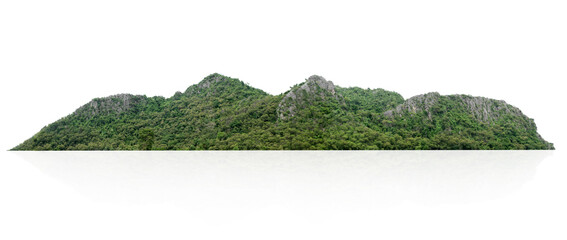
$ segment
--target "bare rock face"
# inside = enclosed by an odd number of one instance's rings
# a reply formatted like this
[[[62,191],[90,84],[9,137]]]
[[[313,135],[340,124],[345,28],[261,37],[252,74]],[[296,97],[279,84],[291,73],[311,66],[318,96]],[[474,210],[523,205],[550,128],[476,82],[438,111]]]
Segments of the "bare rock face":
[[[466,109],[478,120],[483,122],[488,123],[498,120],[502,115],[524,116],[520,109],[506,103],[505,101],[499,100],[490,99],[482,97],[474,97],[467,95],[452,95],[447,97],[451,99],[456,100]]]
[[[279,119],[284,120],[288,119],[294,116],[299,108],[306,106],[311,102],[318,100],[324,100],[328,98],[333,98],[339,100],[343,98],[336,93],[335,86],[332,81],[328,81],[322,77],[317,75],[314,75],[310,77],[302,84],[298,87],[293,89],[286,94],[280,102],[278,106],[277,112]]]
[[[435,91],[431,93],[423,94],[412,97],[406,100],[404,103],[399,105],[393,110],[386,111],[384,114],[386,116],[392,117],[395,115],[401,116],[403,112],[407,112],[414,113],[424,111],[428,113],[429,120],[432,118],[430,109],[438,102],[441,95]]]
[[[215,73],[208,76],[196,86],[199,88],[209,88],[212,84],[220,82],[226,79],[227,78],[217,73]]]
[[[395,109],[384,112],[384,115],[390,117],[401,116],[405,113],[410,113],[414,114],[420,112],[425,112],[430,120],[435,113],[433,109],[436,105],[446,105],[443,101],[450,101],[456,103],[459,107],[473,116],[477,120],[481,122],[488,123],[496,121],[503,115],[509,115],[521,117],[525,117],[525,115],[517,108],[501,100],[497,100],[481,97],[475,97],[467,95],[453,95],[443,96],[436,92],[434,92],[415,96],[407,100],[402,104],[398,105]]]
[[[309,92],[311,88],[315,88],[318,86],[320,89],[327,90],[332,94],[334,95],[336,94],[335,89],[335,87],[332,81],[328,81],[322,77],[317,75],[313,75],[307,79],[306,83],[304,83],[301,87],[301,89],[303,89]]]
[[[99,114],[105,114],[114,113],[119,114],[126,111],[130,110],[134,106],[138,104],[142,104],[146,103],[146,98],[140,95],[124,94],[119,94],[101,98],[96,98],[84,105],[78,109],[72,114],[77,115],[82,115],[88,117],[92,117]]]

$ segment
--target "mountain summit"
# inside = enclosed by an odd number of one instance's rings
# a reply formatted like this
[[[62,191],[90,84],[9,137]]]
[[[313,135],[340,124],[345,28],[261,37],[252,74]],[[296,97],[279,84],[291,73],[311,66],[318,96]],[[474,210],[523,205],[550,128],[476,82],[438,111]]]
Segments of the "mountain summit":
[[[45,127],[32,137],[12,150],[276,150],[297,149],[384,150],[439,149],[554,149],[553,144],[546,141],[538,134],[534,120],[524,115],[521,110],[503,101],[465,95],[452,95],[444,96],[437,93],[429,93],[412,97],[406,100],[398,93],[382,89],[342,88],[320,76],[314,75],[282,94],[274,96],[234,78],[215,73],[206,77],[200,82],[169,98],[126,94],[120,94],[94,99],[78,108],[75,112]]]
[[[303,83],[293,88],[286,94],[280,102],[277,110],[279,119],[284,120],[294,117],[298,109],[306,107],[316,102],[321,101],[339,100],[341,97],[336,93],[334,84],[320,76],[314,75],[310,77]]]

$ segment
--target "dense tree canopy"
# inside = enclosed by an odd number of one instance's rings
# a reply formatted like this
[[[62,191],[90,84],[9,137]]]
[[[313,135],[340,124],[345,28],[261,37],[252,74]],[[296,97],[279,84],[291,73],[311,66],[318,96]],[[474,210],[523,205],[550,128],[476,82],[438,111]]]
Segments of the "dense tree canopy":
[[[124,94],[95,99],[71,114],[47,126],[27,141],[17,146],[13,150],[269,150],[298,149],[384,150],[449,149],[553,149],[553,145],[540,138],[533,120],[524,115],[517,109],[500,101],[462,95],[442,96],[438,94],[427,94],[404,100],[399,94],[381,89],[342,88],[324,80],[308,80],[275,97],[248,85],[239,80],[216,74],[212,74],[199,83],[169,98],[139,96]]]

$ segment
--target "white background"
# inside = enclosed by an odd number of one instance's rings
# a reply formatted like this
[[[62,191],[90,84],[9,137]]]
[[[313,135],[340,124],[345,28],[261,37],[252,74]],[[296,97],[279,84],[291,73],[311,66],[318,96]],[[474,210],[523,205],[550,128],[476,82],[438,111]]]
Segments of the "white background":
[[[541,135],[559,150],[534,179],[540,179],[519,193],[494,203],[430,208],[404,205],[384,213],[395,220],[388,225],[391,239],[396,232],[417,230],[406,236],[437,236],[431,218],[443,221],[451,231],[444,235],[448,239],[455,239],[453,234],[480,231],[499,239],[524,236],[535,238],[538,233],[565,236],[564,231],[547,229],[565,218],[552,212],[565,213],[565,182],[559,175],[567,170],[560,160],[565,142],[564,80],[567,76],[567,8],[565,1],[480,0],[472,1],[292,1],[279,2],[257,1],[59,1],[0,0],[0,108],[2,112],[0,149],[10,149],[31,136],[45,126],[70,113],[93,98],[122,93],[171,96],[215,72],[240,79],[272,94],[279,94],[313,74],[318,74],[342,87],[383,88],[401,93],[405,98],[432,91],[448,94],[462,93],[505,100],[536,120]],[[7,215],[0,213],[0,219],[10,222],[16,218],[10,232],[39,229],[55,237],[58,232],[45,223],[60,216],[73,218],[91,225],[72,225],[82,233],[96,232],[96,222],[104,223],[99,231],[114,233],[117,238],[160,236],[159,232],[186,227],[175,207],[165,204],[158,207],[136,206],[123,208],[85,202],[80,195],[45,176],[14,155],[2,154],[4,161],[2,192],[20,197],[13,199],[2,197],[4,207],[16,207]],[[289,231],[303,232],[308,239],[317,238],[319,231],[345,227],[337,237],[368,235],[373,231],[372,218],[358,212],[339,211],[337,218],[354,218],[350,225],[325,215],[308,218],[302,222],[325,221],[314,228],[305,227],[295,216],[274,205],[281,226],[293,222]],[[173,217],[159,224],[143,224],[144,208],[150,217]],[[521,219],[545,218],[541,225],[533,226]],[[285,227],[272,226],[265,229],[275,234],[286,231]],[[462,211],[468,212],[466,226],[458,225]],[[254,229],[228,228],[244,236]],[[129,236],[139,225],[153,234],[144,235],[145,230]],[[501,210],[497,219],[483,214]],[[89,217],[78,214],[78,209],[89,209]],[[253,216],[274,220],[274,215],[258,214]],[[61,207],[61,211],[41,211],[51,206]],[[120,228],[120,220],[131,221],[127,228]],[[223,231],[215,228],[213,219],[206,230]],[[523,230],[510,235],[516,225]],[[507,222],[505,229],[498,228],[498,223]],[[40,197],[55,196],[42,203]],[[115,210],[120,217],[105,214]],[[170,214],[158,214],[165,208]],[[70,239],[79,231],[66,235]],[[332,230],[322,236],[333,236]],[[383,217],[378,224],[388,222]]]

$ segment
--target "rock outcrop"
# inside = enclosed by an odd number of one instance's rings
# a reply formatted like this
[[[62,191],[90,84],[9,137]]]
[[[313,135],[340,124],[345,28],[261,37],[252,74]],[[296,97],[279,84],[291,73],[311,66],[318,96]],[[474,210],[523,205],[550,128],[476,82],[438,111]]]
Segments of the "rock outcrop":
[[[285,120],[294,116],[299,108],[304,107],[315,101],[322,100],[335,99],[342,102],[342,97],[336,92],[335,87],[332,81],[328,81],[322,77],[317,75],[312,75],[303,83],[297,87],[291,89],[283,98],[280,102],[277,109],[278,118],[281,120]]]
[[[227,77],[217,73],[215,73],[206,77],[200,82],[199,83],[188,88],[185,92],[186,95],[197,94],[205,91],[210,88],[214,85],[221,82],[226,81],[230,81],[230,78]]]
[[[403,103],[397,106],[395,109],[386,111],[384,114],[385,116],[392,117],[396,115],[401,116],[405,112],[415,113],[419,112],[424,111],[428,114],[430,120],[432,116],[430,109],[438,102],[441,95],[435,91],[431,93],[423,94],[412,97],[408,99]]]
[[[389,117],[400,116],[406,113],[410,113],[414,114],[420,112],[425,112],[431,121],[433,114],[441,114],[444,112],[435,112],[441,109],[445,109],[440,111],[447,111],[452,110],[446,108],[452,106],[446,103],[451,102],[458,104],[458,107],[469,114],[473,116],[474,119],[484,123],[490,123],[498,121],[503,115],[526,118],[526,116],[517,108],[501,100],[496,100],[483,97],[476,97],[468,95],[453,95],[443,96],[436,92],[418,95],[408,99],[402,104],[398,105],[395,109],[384,112],[384,115]],[[439,106],[439,108],[434,107]]]
[[[198,88],[209,88],[212,84],[224,81],[225,81],[229,78],[217,73],[215,73],[208,76],[202,81],[198,84],[197,85]]]
[[[504,115],[510,115],[518,117],[526,117],[521,111],[521,110],[509,104],[502,100],[496,100],[483,97],[475,97],[467,95],[450,95],[449,98],[457,101],[474,116],[474,118],[482,122],[489,123],[496,121]]]
[[[139,104],[145,104],[147,101],[146,97],[141,95],[123,94],[118,94],[110,96],[101,98],[96,98],[76,110],[73,114],[88,117],[92,117],[99,114],[113,114],[111,113],[119,114],[129,110],[135,106]]]

